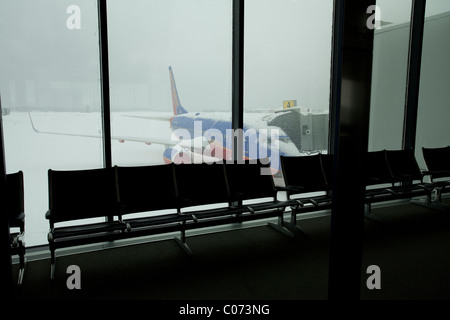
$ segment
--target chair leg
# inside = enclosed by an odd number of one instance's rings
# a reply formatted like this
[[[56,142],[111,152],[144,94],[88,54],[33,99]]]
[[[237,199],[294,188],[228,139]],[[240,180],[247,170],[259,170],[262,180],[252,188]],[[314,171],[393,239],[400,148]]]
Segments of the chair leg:
[[[193,254],[191,250],[187,244],[186,241],[185,230],[183,230],[179,232],[181,233],[180,238],[175,237],[175,239],[176,241],[189,257],[191,257]]]
[[[274,223],[270,222],[267,224],[275,230],[283,234],[284,235],[289,237],[292,238],[294,237],[294,234],[288,229],[286,224],[285,223],[282,215],[283,213],[278,217],[278,223]]]
[[[441,201],[441,194],[440,190],[436,190],[436,194],[435,199],[432,199],[432,198],[431,194],[427,195],[425,199],[411,200],[411,203],[415,205],[423,207],[440,212],[446,213],[450,212],[450,206],[447,204]]]
[[[25,247],[22,246],[19,255],[19,268],[18,283],[16,284],[21,285],[23,282],[23,278],[25,270],[26,264],[25,251]]]
[[[297,208],[293,207],[291,209],[291,215],[290,222],[285,222],[285,227],[295,234],[298,234],[304,237],[307,237],[307,233],[301,228],[297,225]]]
[[[435,193],[435,201],[437,201],[439,203],[443,202],[442,201],[442,192],[443,188],[436,188]]]
[[[384,222],[384,220],[376,215],[372,213],[372,210],[371,203],[366,203],[365,206],[364,214],[367,219],[377,222]]]
[[[18,281],[17,283],[19,286],[22,285],[23,281],[23,277],[25,272],[25,266],[24,268],[20,268],[19,271],[18,277]]]
[[[295,238],[296,234],[300,234],[304,236],[306,236],[306,234],[301,228],[296,225],[296,209],[295,207],[291,207],[291,217],[290,222],[286,222],[284,219],[284,209],[280,214],[278,218],[278,222],[277,224],[271,223],[269,223],[269,227],[270,226],[276,230],[287,236],[291,238]]]
[[[426,198],[425,200],[427,205],[431,205],[432,203],[432,196],[430,192],[426,197]],[[440,202],[441,198],[439,195],[439,200]]]
[[[55,278],[55,261],[56,263],[55,254],[55,250],[53,249],[51,249],[51,272],[50,276],[51,280],[54,280]]]

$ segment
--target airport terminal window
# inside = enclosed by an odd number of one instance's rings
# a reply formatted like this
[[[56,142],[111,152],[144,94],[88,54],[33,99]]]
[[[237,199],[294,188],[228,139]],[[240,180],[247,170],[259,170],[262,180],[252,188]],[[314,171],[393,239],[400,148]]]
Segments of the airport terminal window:
[[[129,0],[108,0],[108,26],[112,145],[112,164],[125,166],[157,164],[173,161],[193,162],[232,157],[229,141],[231,135],[232,67],[232,0]],[[0,41],[3,48],[0,52],[0,92],[2,100],[7,172],[24,171],[27,224],[27,246],[45,244],[48,224],[43,215],[48,208],[47,170],[103,167],[102,129],[97,2],[88,0],[62,1],[38,0],[19,0],[0,3]],[[305,155],[328,151],[333,1],[291,0],[245,0],[244,87],[244,128],[246,141],[258,141],[258,148],[245,143],[245,155],[251,159],[270,156],[274,169],[279,168],[279,154]],[[407,64],[411,0],[396,1],[378,0],[377,4],[381,9],[381,27],[375,31],[374,58],[369,147],[373,150],[401,147]],[[424,127],[417,129],[429,132],[430,113],[419,111]],[[433,96],[435,109],[450,90],[439,90],[440,96]],[[436,51],[433,46],[423,53],[432,61]],[[435,34],[430,24],[426,36],[431,44]],[[420,90],[426,92],[433,85],[425,79]],[[421,106],[429,105],[430,100],[425,93],[420,102]],[[425,75],[435,70],[425,63]],[[181,145],[176,137],[189,141],[190,145]],[[442,68],[440,77],[449,74]],[[436,134],[430,133],[430,139],[436,139]]]
[[[33,246],[47,243],[48,222],[45,218],[45,213],[48,209],[47,169],[84,169],[102,167],[101,115],[100,111],[101,99],[100,90],[97,6],[96,1],[86,0],[62,1],[40,0],[0,1],[0,92],[2,100],[6,166],[7,174],[22,170],[24,175],[26,226],[26,246]],[[74,136],[59,135],[62,134],[74,134]],[[33,130],[32,123],[38,132]]]
[[[450,118],[450,110],[449,106],[450,96],[450,65],[448,58],[450,55],[450,42],[445,40],[450,32],[450,2],[439,0],[427,0],[422,55],[422,60],[420,84],[416,140],[416,156],[421,168],[425,168],[425,165],[422,154],[422,147],[432,148],[443,147],[450,145],[450,128],[448,121]]]
[[[226,130],[231,129],[232,1],[226,0],[213,1],[207,0],[195,0],[191,1],[179,0],[134,0],[130,1],[112,0],[108,2],[108,22],[111,100],[112,154],[113,165],[137,165],[160,164],[170,162],[201,162],[206,157],[212,156],[218,158],[224,155],[231,155],[231,150],[226,150]],[[181,146],[179,136],[190,144]]]
[[[277,169],[277,148],[273,141],[278,141],[278,153],[288,155],[304,155],[328,151],[328,144],[330,93],[330,80],[333,8],[333,1],[289,0],[246,0],[245,5],[245,38],[244,111],[244,127],[259,130],[268,130],[267,135],[274,134],[271,143],[267,145],[268,152],[263,147],[258,150],[245,150],[248,158],[270,156],[273,169]]]
[[[385,0],[378,0],[377,5],[380,9],[380,27],[374,30],[373,68],[372,77],[371,100],[369,135],[369,150],[373,151],[385,149],[402,149],[404,116],[408,59],[409,41],[412,0],[395,1]]]

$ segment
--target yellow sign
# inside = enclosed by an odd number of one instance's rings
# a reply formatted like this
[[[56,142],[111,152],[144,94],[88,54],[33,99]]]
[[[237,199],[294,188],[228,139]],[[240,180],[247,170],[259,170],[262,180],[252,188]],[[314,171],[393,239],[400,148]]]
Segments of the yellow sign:
[[[298,106],[297,105],[297,101],[295,100],[286,100],[284,101],[283,102],[283,109],[288,109],[294,107]]]

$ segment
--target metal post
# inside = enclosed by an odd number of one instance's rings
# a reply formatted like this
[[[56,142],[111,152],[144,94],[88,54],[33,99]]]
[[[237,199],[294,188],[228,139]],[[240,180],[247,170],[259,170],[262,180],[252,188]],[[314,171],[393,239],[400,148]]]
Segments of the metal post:
[[[366,9],[375,2],[368,0],[335,0],[335,24],[333,40],[332,108],[332,118],[334,122],[332,129],[334,136],[331,140],[331,150],[334,155],[333,160],[333,201],[331,223],[328,297],[333,300],[338,299],[356,300],[360,298],[362,252],[364,218],[364,185],[362,164],[368,147],[368,134],[372,67],[373,31],[366,26],[369,16]]]
[[[0,204],[2,207],[0,208],[1,212],[2,226],[3,231],[2,250],[2,261],[3,269],[5,273],[2,276],[2,282],[1,287],[3,292],[3,296],[10,300],[12,297],[13,280],[12,269],[12,263],[10,243],[9,236],[10,238],[9,221],[8,216],[5,212],[5,204],[6,202],[4,198],[6,195],[6,168],[4,144],[3,129],[3,125],[1,99],[0,95],[0,164],[0,195],[1,199]]]
[[[110,93],[109,89],[110,85],[109,76],[108,32],[107,29],[107,5],[106,0],[98,0],[98,16],[99,38],[99,48],[100,70],[101,98],[102,129],[103,135],[103,166],[106,168],[111,168],[112,166],[111,127],[111,118],[110,97]],[[108,222],[113,219],[112,215],[105,218]]]
[[[104,167],[108,168],[112,168],[111,141],[111,116],[109,82],[109,66],[108,43],[107,18],[107,7],[106,0],[98,0],[98,12],[99,38],[100,75],[101,89],[101,106],[102,120],[103,142],[103,153]]]
[[[415,145],[417,125],[418,104],[420,85],[420,78],[424,29],[426,5],[426,0],[413,0],[411,16],[410,41],[409,46],[408,68],[406,92],[405,107],[403,141],[403,149],[414,149]]]
[[[233,0],[233,8],[232,55],[232,128],[235,134],[233,145],[233,155],[235,160],[239,160],[243,159],[243,138],[242,134],[243,124],[243,110],[244,74],[244,10],[245,4],[244,0]]]

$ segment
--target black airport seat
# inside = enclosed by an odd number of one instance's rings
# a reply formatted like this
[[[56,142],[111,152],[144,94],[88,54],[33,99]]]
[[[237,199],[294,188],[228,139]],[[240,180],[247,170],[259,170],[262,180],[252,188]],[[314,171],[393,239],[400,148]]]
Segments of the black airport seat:
[[[19,255],[19,266],[18,285],[22,284],[25,268],[26,261],[25,258],[26,248],[24,240],[25,234],[25,221],[24,198],[24,189],[23,172],[19,171],[16,173],[6,174],[6,211],[8,216],[10,232],[10,243],[11,255]],[[18,228],[18,232],[14,230]]]
[[[120,221],[113,218],[120,215],[120,213],[116,191],[114,170],[110,168],[102,168],[98,169],[58,171],[50,169],[48,173],[49,208],[45,216],[49,221],[50,227],[48,235],[49,247],[51,254],[51,277],[54,278],[55,266],[55,249],[60,248],[110,240],[113,234],[126,230],[126,226]],[[74,220],[85,220],[79,224],[71,226],[61,226],[60,223]],[[83,219],[102,218],[108,217],[107,221],[94,223]]]
[[[407,149],[405,150],[385,150],[386,154],[386,158],[390,169],[395,186],[389,189],[393,194],[410,198],[417,196],[426,196],[431,197],[431,193],[434,188],[433,185],[424,182],[424,175],[420,169],[412,149]]]
[[[297,224],[296,218],[298,214],[314,211],[329,209],[331,208],[332,200],[322,161],[322,154],[318,154],[307,156],[281,156],[280,159],[284,180],[284,187],[277,187],[281,191],[286,191],[287,198],[294,202],[290,205],[291,209],[291,218],[290,222],[285,224],[290,230],[303,232]]]
[[[284,227],[283,217],[285,209],[293,202],[287,201],[280,201],[277,196],[278,190],[275,185],[269,160],[268,158],[265,159],[237,161],[229,162],[228,160],[225,164],[226,175],[231,199],[234,207],[250,214],[244,215],[239,218],[244,219],[253,219],[274,217],[278,217],[278,224],[269,223],[270,226],[283,233],[289,236],[293,236],[291,232]]]
[[[442,203],[442,193],[450,192],[450,146],[445,147],[429,148],[422,147],[423,156],[427,169],[423,171],[424,175],[430,177],[431,181],[435,187],[436,193],[436,199],[437,203]]]

